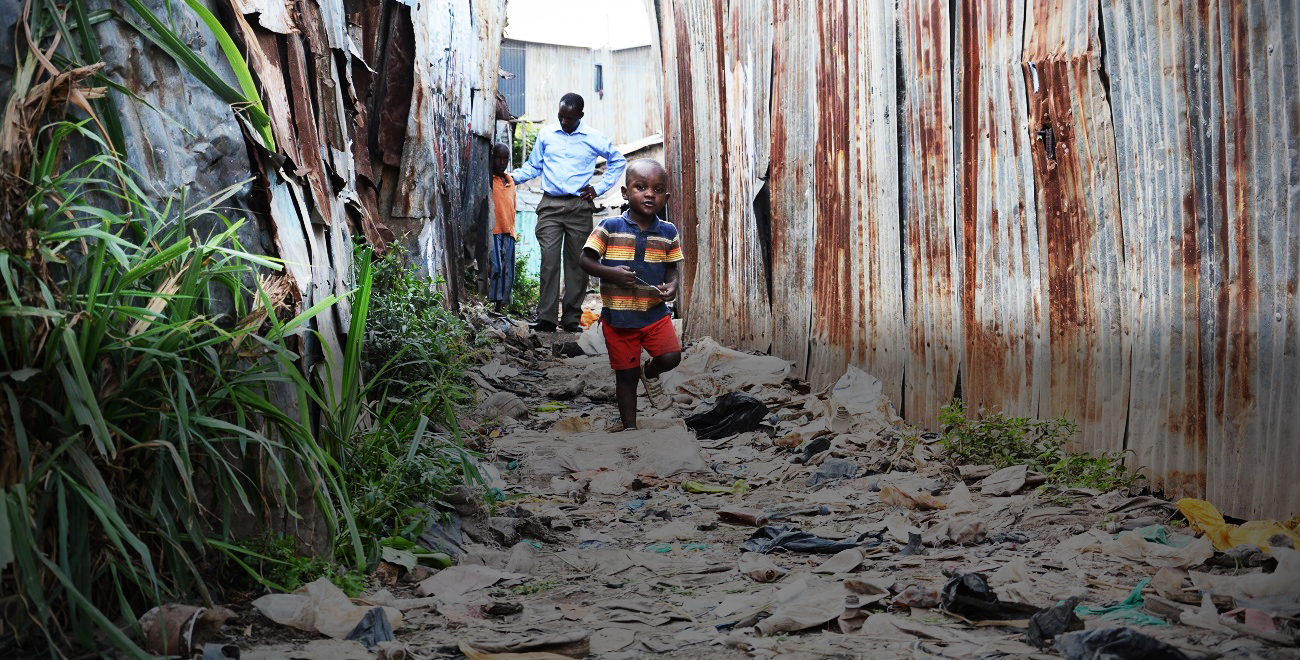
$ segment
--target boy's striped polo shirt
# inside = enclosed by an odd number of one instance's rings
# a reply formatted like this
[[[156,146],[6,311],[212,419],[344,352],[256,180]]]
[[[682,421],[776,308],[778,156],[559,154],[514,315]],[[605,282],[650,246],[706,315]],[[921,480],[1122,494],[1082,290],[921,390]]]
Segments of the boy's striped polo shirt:
[[[643,230],[625,214],[605,219],[591,233],[584,247],[597,253],[603,265],[611,267],[630,266],[640,279],[651,285],[663,285],[667,264],[683,261],[677,228],[672,224],[659,219],[650,230]],[[603,305],[602,320],[614,328],[638,328],[647,326],[668,315],[668,308],[656,289],[643,286],[632,288],[621,287],[602,279],[600,290]]]

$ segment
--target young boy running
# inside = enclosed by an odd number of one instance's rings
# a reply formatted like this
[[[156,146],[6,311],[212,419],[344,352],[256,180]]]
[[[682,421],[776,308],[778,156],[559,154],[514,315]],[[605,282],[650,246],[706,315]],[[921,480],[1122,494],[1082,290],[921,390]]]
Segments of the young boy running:
[[[671,408],[672,400],[664,391],[658,376],[678,366],[681,348],[665,302],[674,298],[677,291],[679,272],[678,263],[683,260],[677,229],[672,224],[656,218],[669,199],[666,169],[655,160],[641,159],[628,164],[622,193],[630,208],[621,216],[604,219],[592,232],[584,246],[580,264],[584,272],[601,279],[602,323],[611,365],[615,372],[617,399],[622,427],[612,427],[611,431],[636,429],[637,383],[643,383],[652,405],[660,409]],[[653,358],[643,365],[639,362],[643,347]]]
[[[516,227],[515,223],[516,203],[516,191],[514,181],[506,171],[510,156],[509,146],[497,143],[493,148],[490,164],[492,175],[492,198],[494,214],[491,249],[489,257],[490,272],[489,301],[494,302],[494,312],[501,313],[506,305],[510,305],[515,277],[515,265]]]

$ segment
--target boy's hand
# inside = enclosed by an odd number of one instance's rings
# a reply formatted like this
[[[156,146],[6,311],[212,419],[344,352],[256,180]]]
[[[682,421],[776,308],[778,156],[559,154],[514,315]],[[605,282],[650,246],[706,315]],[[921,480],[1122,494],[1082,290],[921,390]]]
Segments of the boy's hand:
[[[656,287],[659,291],[661,298],[666,301],[670,301],[675,298],[677,291],[677,282],[669,282]]]
[[[638,284],[636,275],[634,270],[627,266],[619,266],[614,269],[616,272],[615,276],[610,278],[613,283],[619,286],[627,288],[637,288]]]

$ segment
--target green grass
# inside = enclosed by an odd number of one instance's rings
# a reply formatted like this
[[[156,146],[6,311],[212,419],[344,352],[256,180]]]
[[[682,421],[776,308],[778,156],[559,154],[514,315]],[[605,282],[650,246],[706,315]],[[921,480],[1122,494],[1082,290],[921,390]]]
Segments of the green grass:
[[[147,607],[181,597],[213,600],[200,565],[212,542],[230,543],[235,519],[257,518],[273,502],[297,509],[293,485],[306,479],[329,525],[344,499],[335,461],[315,442],[306,416],[313,390],[297,370],[296,332],[321,308],[283,320],[269,291],[278,262],[246,251],[236,237],[244,222],[223,217],[218,208],[236,187],[213,199],[155,205],[137,184],[139,177],[113,156],[108,144],[83,124],[56,123],[40,136],[45,149],[33,161],[21,215],[36,250],[30,253],[0,252],[0,436],[0,509],[9,533],[0,537],[0,588],[8,645],[99,648],[96,633],[130,654],[140,651],[115,621],[134,621]],[[73,137],[101,146],[100,155],[60,168],[63,145]],[[287,403],[275,393],[287,385],[300,399]]]
[[[1057,491],[1068,488],[1093,488],[1104,492],[1119,489],[1134,489],[1143,477],[1123,464],[1125,452],[1104,452],[1097,454],[1070,451],[1065,447],[1078,430],[1077,423],[1064,417],[1042,420],[1008,416],[1000,412],[982,410],[972,416],[959,398],[940,410],[939,420],[945,431],[940,441],[950,459],[957,463],[972,464],[993,464],[997,469],[1022,464],[1049,477],[1044,490]]]

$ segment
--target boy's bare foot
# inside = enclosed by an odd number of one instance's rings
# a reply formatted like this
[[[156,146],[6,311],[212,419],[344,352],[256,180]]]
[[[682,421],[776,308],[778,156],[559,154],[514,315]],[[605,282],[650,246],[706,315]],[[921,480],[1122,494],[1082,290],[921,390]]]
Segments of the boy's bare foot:
[[[642,373],[641,381],[645,388],[647,397],[655,408],[662,410],[667,410],[673,406],[673,400],[664,390],[659,378],[648,378]]]
[[[614,421],[606,428],[606,432],[613,433],[637,430],[636,426],[629,427],[625,427],[621,421]]]

